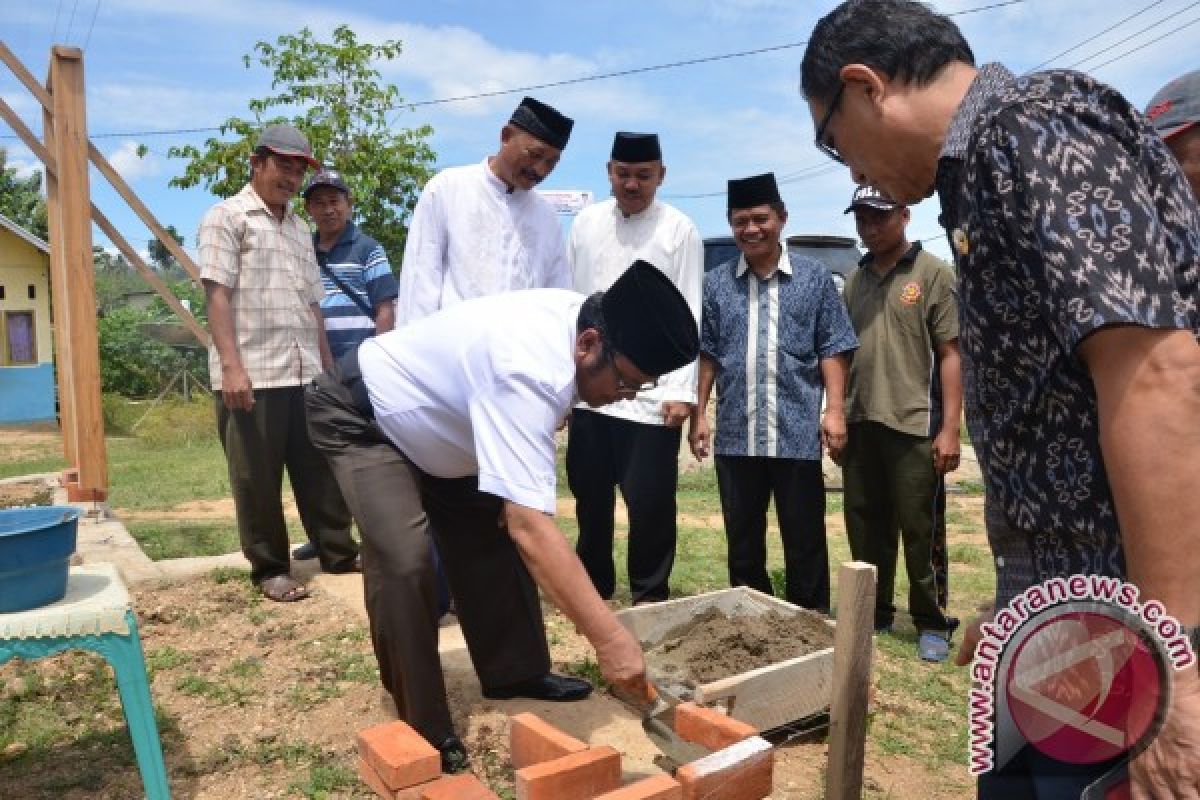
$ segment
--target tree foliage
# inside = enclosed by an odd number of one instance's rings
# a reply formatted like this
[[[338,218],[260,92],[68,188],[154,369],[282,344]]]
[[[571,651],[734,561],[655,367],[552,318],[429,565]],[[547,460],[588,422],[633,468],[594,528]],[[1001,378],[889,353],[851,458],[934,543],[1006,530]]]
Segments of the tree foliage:
[[[33,234],[45,240],[48,236],[48,227],[46,205],[41,189],[42,173],[36,171],[26,178],[19,177],[16,168],[7,165],[8,156],[6,150],[0,146],[0,213]]]
[[[399,267],[406,230],[405,223],[423,186],[431,175],[434,153],[427,143],[432,127],[402,128],[391,126],[387,118],[404,104],[395,85],[384,85],[375,63],[400,57],[402,42],[362,43],[347,25],[336,27],[329,42],[318,40],[308,28],[280,36],[273,44],[262,40],[243,59],[246,68],[262,67],[272,71],[272,94],[248,102],[252,118],[230,117],[220,127],[221,134],[232,138],[209,138],[201,149],[191,145],[170,148],[168,155],[189,160],[183,174],[171,180],[171,186],[186,188],[201,184],[220,197],[231,197],[249,181],[249,158],[260,129],[269,123],[288,122],[307,134],[318,160],[341,171],[352,190],[358,224],[380,241],[394,266]]]
[[[177,266],[177,261],[164,244],[157,237],[153,237],[148,243],[148,253],[150,261],[154,267],[161,271],[166,272]],[[184,238],[177,230],[174,225],[167,225],[166,230],[180,246],[184,244]]]

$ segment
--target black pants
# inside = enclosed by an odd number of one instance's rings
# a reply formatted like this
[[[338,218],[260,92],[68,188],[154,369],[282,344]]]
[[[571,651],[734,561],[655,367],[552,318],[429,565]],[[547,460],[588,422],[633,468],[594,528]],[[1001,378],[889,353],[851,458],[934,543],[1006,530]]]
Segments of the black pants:
[[[949,564],[947,538],[946,515],[947,498],[945,476],[939,476],[935,492],[933,515],[933,527],[931,552],[937,603],[943,609],[948,608],[948,582]]]
[[[628,574],[633,602],[667,600],[669,579],[674,560],[677,534],[676,507],[680,429],[658,425],[637,423],[577,408],[571,416],[566,462],[568,484],[575,497],[579,534],[576,550],[599,594],[609,600],[615,591],[613,552],[615,490],[619,485],[629,514]]]
[[[306,397],[313,442],[327,456],[362,536],[365,602],[383,686],[391,693],[401,716],[436,747],[453,731],[438,651],[436,583],[429,535],[435,536],[473,665],[483,687],[496,687],[543,675],[551,666],[537,589],[506,530],[498,525],[502,503],[498,498],[478,491],[476,477],[448,480],[423,475],[390,441],[374,421],[363,414],[342,378],[328,373],[319,376]]]
[[[785,600],[795,604],[827,613],[830,605],[829,565],[824,521],[825,499],[823,476],[820,462],[794,459],[717,455],[715,465],[728,543],[728,564],[731,586],[745,585],[768,594],[774,593],[766,567],[766,536],[768,504],[773,494],[783,545],[786,581]]]
[[[227,409],[219,392],[215,396],[218,433],[226,456],[242,551],[251,565],[252,580],[257,584],[290,571],[289,539],[281,499],[283,471],[286,467],[301,521],[309,539],[316,544],[322,568],[336,571],[350,568],[359,551],[350,534],[351,517],[328,464],[311,442],[306,425],[303,386],[254,390],[254,407],[249,411]]]

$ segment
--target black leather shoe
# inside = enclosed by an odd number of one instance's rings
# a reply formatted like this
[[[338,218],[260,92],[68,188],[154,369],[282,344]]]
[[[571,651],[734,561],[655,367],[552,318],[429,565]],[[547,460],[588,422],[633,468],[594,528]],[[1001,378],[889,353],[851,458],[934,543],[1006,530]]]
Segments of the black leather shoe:
[[[308,542],[296,547],[292,552],[292,558],[299,561],[306,560],[310,560],[316,558],[318,554],[316,547],[312,542]]]
[[[490,699],[508,699],[522,697],[557,702],[569,702],[584,699],[592,692],[592,685],[583,679],[547,673],[539,677],[504,686],[483,689],[483,696]]]
[[[450,735],[438,749],[440,753],[442,773],[453,774],[465,771],[469,766],[469,758],[464,745],[457,736]]]

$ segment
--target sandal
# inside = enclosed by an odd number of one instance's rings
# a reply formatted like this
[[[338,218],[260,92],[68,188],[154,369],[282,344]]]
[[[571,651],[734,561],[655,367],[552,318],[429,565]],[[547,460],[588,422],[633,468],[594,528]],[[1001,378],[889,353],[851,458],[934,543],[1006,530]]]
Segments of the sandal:
[[[310,593],[306,586],[297,581],[288,574],[282,574],[267,579],[258,584],[262,595],[275,602],[295,602],[309,597]]]

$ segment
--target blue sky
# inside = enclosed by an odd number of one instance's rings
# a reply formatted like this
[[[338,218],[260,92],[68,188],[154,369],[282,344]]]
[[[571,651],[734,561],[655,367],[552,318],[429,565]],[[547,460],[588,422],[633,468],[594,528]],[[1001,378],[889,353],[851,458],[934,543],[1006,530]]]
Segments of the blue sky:
[[[45,77],[51,42],[84,47],[90,134],[164,223],[176,225],[192,250],[199,218],[215,199],[202,189],[172,190],[166,184],[184,165],[165,156],[170,145],[202,141],[209,134],[111,135],[215,126],[231,115],[246,115],[247,100],[266,94],[268,77],[263,69],[245,70],[240,59],[255,43],[308,26],[321,38],[344,22],[365,40],[401,39],[405,55],[380,67],[405,100],[415,102],[517,87],[708,56],[802,42],[835,0],[657,0],[593,2],[544,2],[347,0],[322,4],[295,0],[46,0],[0,3],[0,36],[37,76]],[[845,168],[836,168],[812,146],[812,124],[797,89],[801,46],[779,51],[533,92],[577,120],[573,139],[545,188],[586,189],[606,197],[605,163],[614,130],[658,131],[669,173],[659,196],[689,214],[705,236],[725,234],[724,181],[774,170],[791,213],[787,233],[853,234],[852,220],[842,214],[853,187]],[[981,63],[999,60],[1021,73],[1145,9],[1141,14],[1051,63],[1087,70],[1135,48],[1141,48],[1093,71],[1141,107],[1166,80],[1198,66],[1200,3],[1183,0],[1118,2],[1089,0],[1032,0],[956,17]],[[477,161],[495,149],[500,127],[521,95],[420,107],[397,114],[397,125],[431,124],[439,168]],[[93,198],[134,245],[143,250],[149,233],[93,170]],[[37,131],[41,112],[16,79],[0,67],[0,95]],[[914,209],[910,238],[939,236],[935,198]],[[8,148],[10,161],[27,170],[35,165],[31,155],[0,122],[0,146]],[[932,5],[947,13],[979,8],[997,0],[940,0]],[[949,250],[939,238],[926,245],[945,256]],[[133,155],[139,143],[150,148],[145,159]]]

